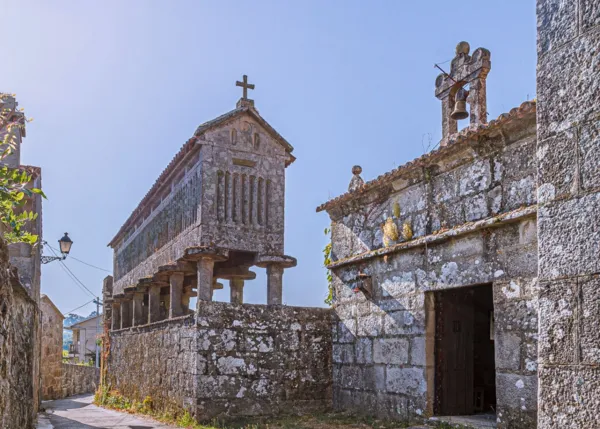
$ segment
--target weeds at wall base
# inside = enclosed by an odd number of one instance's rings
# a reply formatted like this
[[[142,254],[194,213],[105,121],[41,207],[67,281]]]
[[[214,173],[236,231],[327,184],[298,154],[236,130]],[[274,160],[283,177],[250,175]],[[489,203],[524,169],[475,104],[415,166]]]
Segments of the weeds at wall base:
[[[317,428],[322,429],[341,428],[380,429],[399,429],[408,426],[399,422],[385,421],[372,418],[337,413],[299,416],[283,416],[270,418],[262,417],[239,419],[226,422],[215,420],[209,423],[199,424],[188,411],[174,407],[170,410],[156,410],[154,402],[148,395],[142,402],[130,400],[108,386],[101,386],[96,393],[94,399],[94,404],[101,407],[147,416],[166,424],[176,425],[181,428],[190,429],[306,429]]]

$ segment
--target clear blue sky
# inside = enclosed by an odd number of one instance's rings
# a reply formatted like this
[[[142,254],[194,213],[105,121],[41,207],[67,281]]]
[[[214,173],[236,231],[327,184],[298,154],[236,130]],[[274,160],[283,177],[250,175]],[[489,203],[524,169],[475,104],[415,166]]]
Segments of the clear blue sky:
[[[72,256],[111,270],[112,254],[107,244],[167,164],[199,124],[232,109],[241,93],[233,84],[245,73],[256,87],[252,95],[261,114],[295,147],[296,162],[287,169],[286,253],[298,258],[298,266],[284,274],[284,302],[293,305],[321,305],[327,290],[321,250],[327,242],[322,230],[329,224],[327,214],[315,214],[315,206],[347,190],[353,164],[361,164],[365,181],[423,154],[422,140],[428,132],[436,143],[441,135],[440,105],[433,93],[437,72],[432,65],[452,59],[457,41],[468,40],[473,50],[481,45],[492,52],[492,68],[488,81],[488,109],[492,118],[535,96],[535,4],[534,0],[476,1],[294,1],[111,1],[0,1],[3,64],[0,76],[0,91],[16,93],[21,106],[33,117],[22,152],[22,163],[42,166],[44,189],[49,198],[44,205],[44,238],[53,245],[67,230],[74,241]],[[68,311],[92,299],[71,281],[56,262],[43,267],[42,290],[64,311]],[[68,258],[67,265],[93,292],[100,294],[104,274]],[[246,285],[247,302],[266,302],[266,283],[261,269],[258,279]],[[227,299],[228,287],[216,295],[219,300]],[[94,307],[89,305],[78,312],[88,314]]]

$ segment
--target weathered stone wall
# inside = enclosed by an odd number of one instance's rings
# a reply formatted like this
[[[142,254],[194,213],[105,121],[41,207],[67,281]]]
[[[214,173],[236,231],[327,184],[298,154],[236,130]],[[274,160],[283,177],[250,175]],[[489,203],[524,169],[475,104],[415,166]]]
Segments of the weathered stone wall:
[[[4,242],[0,239],[0,427],[8,429],[28,429],[33,428],[37,406],[37,395],[35,391],[38,381],[35,377],[35,361],[40,358],[35,354],[37,334],[39,326],[39,312],[37,303],[30,297],[28,291],[19,283],[16,271],[10,268],[8,262],[8,251]]]
[[[127,397],[140,401],[149,395],[158,408],[175,410],[187,409],[201,419],[250,415],[271,415],[325,409],[331,407],[331,310],[257,305],[235,305],[224,303],[211,302],[203,305],[196,321],[193,316],[163,321],[144,326],[110,332],[110,356],[108,360],[108,381]]]
[[[195,387],[198,374],[196,353],[197,349],[195,322],[193,315],[154,323],[153,324],[110,332],[110,353],[107,364],[108,382],[112,388],[117,388],[125,397],[141,401],[147,396],[151,397],[154,405],[161,409],[176,409],[187,408],[192,409],[195,402]]]
[[[98,368],[88,366],[67,364],[63,363],[61,369],[62,374],[61,378],[62,382],[62,398],[85,393],[94,393],[99,385],[100,375],[100,369]]]
[[[41,318],[41,364],[40,368],[41,376],[41,400],[49,400],[61,398],[63,393],[62,384],[62,355],[63,333],[63,323],[64,317],[52,302],[46,295],[42,295],[40,302]]]
[[[600,338],[599,334],[600,318],[599,306],[600,298],[600,214],[600,71],[600,0],[575,0],[567,2],[552,0],[537,0],[538,38],[537,95],[540,106],[538,112],[538,196],[540,204],[538,221],[540,294],[539,398],[540,402],[539,427],[569,429],[597,426],[600,403]]]
[[[493,284],[496,320],[497,411],[500,428],[530,428],[535,426],[537,403],[537,337],[537,279],[535,118],[531,114],[493,133],[445,148],[442,153],[408,167],[405,174],[388,183],[328,210],[332,220],[334,308],[339,318],[333,345],[334,377],[334,404],[337,409],[352,410],[397,419],[417,418],[433,414],[435,317],[432,291],[474,285]],[[415,236],[410,239],[400,238],[384,247],[381,224],[390,217],[401,232],[405,221],[411,225]],[[371,280],[373,290],[367,294],[353,290],[364,281],[365,276]]]

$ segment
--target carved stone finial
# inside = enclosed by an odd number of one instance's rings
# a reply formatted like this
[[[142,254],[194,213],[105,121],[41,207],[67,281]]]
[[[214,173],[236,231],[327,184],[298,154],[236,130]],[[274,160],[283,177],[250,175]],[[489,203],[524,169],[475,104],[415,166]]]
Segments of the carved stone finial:
[[[470,51],[470,47],[469,43],[465,41],[462,41],[458,43],[456,47],[456,54],[457,56],[461,54],[468,55]]]
[[[352,172],[353,176],[349,185],[348,189],[349,191],[353,191],[358,189],[364,185],[364,181],[360,175],[362,172],[362,168],[358,165],[356,165],[352,167]]]

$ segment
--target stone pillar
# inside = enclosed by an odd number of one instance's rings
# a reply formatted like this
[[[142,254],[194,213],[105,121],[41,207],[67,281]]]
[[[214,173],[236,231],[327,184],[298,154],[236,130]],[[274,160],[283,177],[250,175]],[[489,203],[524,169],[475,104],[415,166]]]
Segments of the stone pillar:
[[[136,291],[133,295],[132,306],[133,304],[133,326],[143,325],[145,322],[143,318],[143,303],[144,293],[140,291]]]
[[[194,294],[191,287],[185,287],[182,296],[182,310],[184,315],[189,313],[190,307],[189,309],[190,304],[190,300],[193,295],[194,297]]]
[[[121,303],[121,329],[131,327],[132,322],[131,311],[131,299],[128,297],[124,297]]]
[[[149,298],[148,323],[152,323],[161,320],[160,315],[160,289],[161,289],[159,285],[153,285],[149,287]]]
[[[267,266],[267,304],[272,305],[282,305],[282,288],[283,266],[276,264],[271,264]]]
[[[242,278],[237,277],[230,279],[230,302],[233,304],[243,304],[243,297],[244,279]]]
[[[197,307],[199,307],[203,301],[212,301],[213,270],[214,268],[214,260],[209,258],[200,258],[197,262]]]
[[[121,318],[120,320],[121,312],[121,304],[122,303],[114,301],[112,305],[112,324],[111,329],[113,330],[117,330],[121,328]]]
[[[184,273],[174,273],[170,275],[170,297],[169,318],[179,317],[183,315],[182,303],[183,289]]]
[[[470,106],[470,124],[473,125],[487,123],[487,101],[486,78],[477,78],[470,83],[469,90],[468,102]]]
[[[537,0],[538,42],[537,91],[538,239],[539,310],[538,383],[538,429],[568,429],[592,427],[597,419],[598,399],[600,395],[600,337],[598,333],[600,292],[600,148],[600,61],[598,55],[600,51],[600,0],[574,0],[563,2],[552,0]]]

